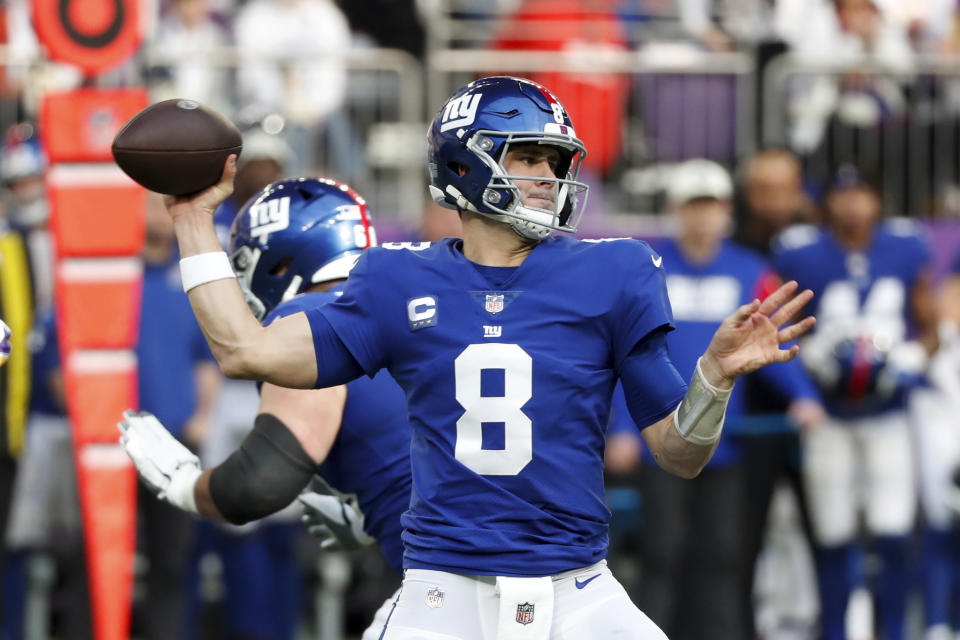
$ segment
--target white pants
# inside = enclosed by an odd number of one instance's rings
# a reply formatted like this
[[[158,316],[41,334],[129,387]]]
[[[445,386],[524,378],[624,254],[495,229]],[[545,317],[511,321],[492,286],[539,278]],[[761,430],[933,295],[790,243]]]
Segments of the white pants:
[[[401,589],[397,589],[390,597],[388,597],[375,614],[372,622],[362,634],[361,640],[379,640],[384,627],[394,607],[394,604],[400,594]]]
[[[365,632],[362,640],[497,640],[498,634],[499,601],[493,576],[467,576],[437,571],[412,569],[406,571],[400,592],[378,611],[376,619],[387,618],[380,630],[382,635],[373,634],[373,626]],[[667,640],[662,631],[634,605],[622,587],[607,568],[605,560],[594,565],[553,576],[554,603],[549,640]]]
[[[862,508],[867,532],[875,536],[900,536],[908,534],[913,524],[916,507],[916,484],[914,470],[914,455],[906,412],[898,411],[856,420],[840,421],[832,418],[823,425],[804,434],[803,470],[815,540],[821,545],[834,546],[852,542],[857,532],[858,516]]]
[[[81,533],[81,519],[73,454],[70,426],[66,418],[34,413],[28,419],[25,445],[16,479],[5,543],[12,548],[27,548],[44,547],[57,541],[53,537]],[[5,542],[0,531],[0,546]]]
[[[948,498],[953,489],[952,475],[960,463],[960,368],[960,338],[948,330],[941,329],[941,346],[931,360],[927,375],[933,386],[916,388],[910,395],[910,413],[917,445],[917,460],[922,461],[918,466],[920,486],[920,502],[926,523],[938,530],[947,530],[952,526],[955,516],[949,505]]]

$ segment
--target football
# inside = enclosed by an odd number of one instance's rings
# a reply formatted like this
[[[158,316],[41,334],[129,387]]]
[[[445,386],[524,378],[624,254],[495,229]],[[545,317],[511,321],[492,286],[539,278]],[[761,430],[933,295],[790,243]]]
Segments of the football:
[[[112,144],[112,152],[115,162],[130,178],[149,190],[168,195],[183,196],[197,192],[216,184],[221,176],[226,158],[231,154],[239,154],[242,148],[241,134],[231,121],[215,111],[191,100],[172,99],[153,104],[132,117],[117,133]]]

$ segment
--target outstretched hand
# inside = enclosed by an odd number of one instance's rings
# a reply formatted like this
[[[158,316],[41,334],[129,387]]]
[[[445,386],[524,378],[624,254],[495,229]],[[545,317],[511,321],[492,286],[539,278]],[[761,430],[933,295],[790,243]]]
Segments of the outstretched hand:
[[[700,365],[709,383],[722,388],[729,388],[737,377],[754,371],[768,364],[790,361],[798,354],[800,348],[794,344],[787,350],[780,346],[797,338],[815,325],[815,317],[808,316],[793,324],[781,328],[805,306],[814,294],[809,289],[795,295],[798,284],[794,280],[784,284],[762,302],[757,300],[742,306],[724,320],[714,335]]]
[[[224,168],[218,183],[202,191],[185,196],[164,195],[164,202],[170,214],[174,219],[191,212],[201,212],[212,216],[219,204],[232,194],[236,169],[237,154],[230,154],[224,164]]]

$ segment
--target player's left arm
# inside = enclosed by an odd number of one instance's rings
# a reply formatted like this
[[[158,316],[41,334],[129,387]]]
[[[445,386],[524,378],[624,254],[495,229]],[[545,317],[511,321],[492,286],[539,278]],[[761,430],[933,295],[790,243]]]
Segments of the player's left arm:
[[[318,465],[325,460],[339,432],[347,393],[345,386],[311,390],[298,390],[263,384],[255,428],[236,451],[218,466],[203,472],[197,480],[194,493],[198,513],[205,517],[240,524],[266,516],[288,506],[310,481]]]
[[[253,429],[238,449],[218,466],[202,472],[198,459],[172,436],[152,414],[127,412],[119,425],[122,435],[119,441],[136,466],[142,480],[158,497],[183,510],[195,513],[207,518],[240,524],[264,517],[289,505],[312,478],[318,464],[325,459],[339,431],[346,395],[345,386],[312,390],[295,390],[264,384],[258,413]]]
[[[792,325],[784,326],[813,297],[810,290],[795,295],[797,283],[792,281],[783,285],[762,302],[757,300],[742,306],[722,322],[699,361],[684,398],[674,412],[658,420],[643,430],[644,439],[658,463],[664,469],[682,477],[696,477],[710,459],[720,438],[727,401],[737,377],[750,373],[768,364],[788,361],[796,357],[800,347],[793,345],[787,349],[779,348],[807,331],[816,323],[814,317],[807,317]],[[628,367],[621,373],[629,407],[636,392],[636,381],[630,378],[630,372]]]

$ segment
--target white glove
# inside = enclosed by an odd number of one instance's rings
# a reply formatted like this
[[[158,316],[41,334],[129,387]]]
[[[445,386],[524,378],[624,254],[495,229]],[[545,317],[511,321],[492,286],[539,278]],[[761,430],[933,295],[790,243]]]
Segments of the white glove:
[[[298,497],[304,512],[302,520],[307,526],[310,534],[320,539],[321,548],[327,550],[356,550],[372,544],[376,541],[364,531],[364,517],[354,495],[345,495],[335,491],[321,479],[315,476],[311,483]]]
[[[0,366],[6,363],[11,353],[12,346],[11,341],[12,331],[7,324],[0,319],[0,347]]]
[[[173,437],[151,412],[124,411],[124,420],[117,424],[121,434],[119,442],[136,467],[143,482],[157,497],[185,511],[197,513],[193,487],[201,473],[199,458]]]

